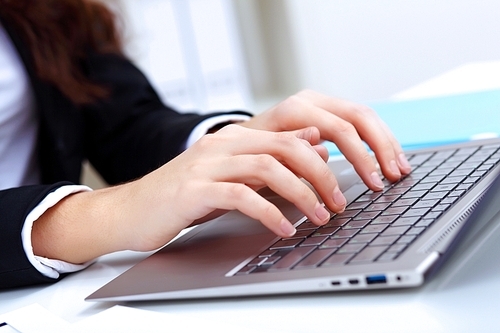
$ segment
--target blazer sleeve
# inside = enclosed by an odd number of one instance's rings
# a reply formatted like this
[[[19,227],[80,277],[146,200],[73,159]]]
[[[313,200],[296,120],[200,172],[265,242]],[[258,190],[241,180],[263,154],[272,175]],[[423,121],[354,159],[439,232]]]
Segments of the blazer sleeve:
[[[108,54],[91,54],[86,65],[88,73],[90,79],[109,89],[109,97],[84,108],[84,112],[86,132],[85,145],[86,155],[91,163],[109,184],[114,184],[138,178],[162,165],[179,154],[190,133],[202,121],[213,116],[223,114],[251,114],[240,111],[202,115],[193,113],[179,113],[162,102],[143,73],[139,70],[128,60],[120,55]]]
[[[27,186],[9,189],[0,191],[0,289],[10,288],[52,282],[56,280],[47,277],[42,274],[31,264],[26,256],[22,243],[21,232],[27,215],[51,192],[62,186],[71,184],[72,183],[62,182],[51,185],[45,185]]]

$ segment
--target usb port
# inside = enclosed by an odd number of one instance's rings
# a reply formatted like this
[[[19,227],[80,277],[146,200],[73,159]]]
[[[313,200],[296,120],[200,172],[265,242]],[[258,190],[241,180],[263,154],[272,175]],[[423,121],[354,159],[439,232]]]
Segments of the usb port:
[[[381,274],[379,275],[375,275],[367,276],[366,278],[366,282],[368,285],[373,284],[380,284],[387,283],[387,279],[385,275]]]

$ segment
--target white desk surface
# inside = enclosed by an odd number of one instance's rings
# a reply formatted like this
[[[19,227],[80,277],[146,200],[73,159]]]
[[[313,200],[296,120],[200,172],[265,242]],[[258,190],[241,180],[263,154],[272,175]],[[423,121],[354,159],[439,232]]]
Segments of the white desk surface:
[[[481,246],[476,247],[471,255],[459,254],[424,286],[416,289],[334,293],[324,294],[193,301],[124,303],[126,307],[155,311],[169,314],[165,326],[153,331],[167,331],[178,329],[188,332],[200,327],[216,329],[223,323],[223,328],[245,329],[251,332],[458,332],[500,332],[500,232],[496,232]],[[118,303],[104,303],[84,302],[85,297],[148,255],[129,252],[123,252],[105,256],[86,270],[72,275],[55,284],[0,292],[0,315],[37,302],[54,315],[71,323],[76,323],[112,307]],[[500,88],[500,62],[465,65],[395,96],[399,99],[452,93],[451,87],[458,92]]]

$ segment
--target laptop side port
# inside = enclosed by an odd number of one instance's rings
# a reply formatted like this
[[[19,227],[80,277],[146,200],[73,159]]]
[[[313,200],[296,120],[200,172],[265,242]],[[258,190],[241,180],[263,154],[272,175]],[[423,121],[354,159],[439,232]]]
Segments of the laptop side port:
[[[383,284],[387,283],[387,280],[386,275],[382,274],[378,274],[380,275],[371,275],[366,277],[366,281],[367,285],[378,284]]]

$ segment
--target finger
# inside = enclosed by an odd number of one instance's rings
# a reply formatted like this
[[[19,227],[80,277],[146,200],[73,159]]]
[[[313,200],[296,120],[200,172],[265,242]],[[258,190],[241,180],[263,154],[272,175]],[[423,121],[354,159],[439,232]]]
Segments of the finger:
[[[385,132],[389,135],[389,138],[393,144],[393,145],[395,149],[395,154],[397,158],[397,160],[396,161],[403,175],[404,174],[409,174],[411,171],[411,166],[401,146],[398,141],[390,130],[388,125],[382,120],[379,118],[381,125],[385,128]]]
[[[269,147],[269,153],[287,166],[292,172],[305,178],[315,189],[328,207],[336,212],[340,212],[344,210],[346,202],[338,187],[337,181],[335,177],[324,161],[323,157],[306,141],[298,139],[291,134],[286,132],[278,133],[267,132],[274,138],[274,141],[263,138]],[[268,142],[274,142],[275,144],[271,146]]]
[[[214,181],[243,183],[252,187],[265,185],[282,197],[292,203],[300,210],[314,223],[318,225],[323,225],[329,220],[330,215],[326,209],[321,205],[313,191],[292,172],[271,156],[262,154],[263,155],[239,155],[231,158],[223,163],[223,165],[217,168],[217,174],[212,176],[216,178]]]
[[[328,207],[335,211],[342,211],[345,206],[345,199],[338,189],[338,185],[334,176],[322,158],[312,146],[307,142],[296,137],[293,133],[287,132],[273,132],[252,130],[241,127],[238,129],[233,128],[224,132],[225,128],[218,132],[217,134],[231,135],[233,129],[237,137],[245,136],[245,140],[235,138],[237,143],[230,150],[232,155],[261,154],[267,154],[272,156],[285,165],[293,172],[304,177],[315,189]],[[227,142],[227,138],[221,138]]]
[[[362,105],[339,99],[327,96],[311,91],[303,91],[302,96],[314,102],[316,106],[329,111],[352,124],[357,130],[362,140],[366,142],[374,152],[381,167],[383,173],[391,180],[396,180],[400,178],[402,174],[408,174],[411,170],[411,168],[398,141],[397,141],[389,128],[372,109]]]
[[[335,114],[332,105],[328,110],[315,106],[316,98],[319,103],[326,103],[322,101],[323,95],[316,96],[315,94],[310,95],[307,91],[298,94],[289,98],[273,109],[270,115],[274,114],[280,122],[282,127],[289,130],[305,127],[317,126],[321,134],[321,139],[325,139],[334,142],[345,156],[353,165],[356,171],[367,185],[373,190],[381,190],[384,186],[378,174],[378,170],[372,158],[368,153],[362,141],[353,125],[340,118]]]
[[[368,108],[359,108],[345,116],[346,120],[354,125],[360,135],[361,139],[365,141],[374,152],[384,175],[390,180],[393,181],[400,179],[402,174],[406,174],[410,172],[411,168],[404,155],[402,148],[391,132],[386,124],[378,117],[374,111]],[[372,125],[377,123],[377,126]]]
[[[257,193],[245,185],[238,183],[211,183],[207,189],[206,193],[217,193],[217,196],[208,196],[204,199],[206,204],[209,205],[215,209],[236,210],[254,219],[259,221],[265,226],[277,235],[281,237],[290,237],[294,235],[296,231],[293,225],[286,218],[277,207],[262,197]]]
[[[311,127],[307,127],[297,130],[293,131],[289,131],[295,136],[300,139],[306,140],[308,142],[312,145],[316,145],[320,143],[321,137],[320,132],[318,128],[314,126],[309,126]]]
[[[309,143],[312,147],[325,162],[327,162],[329,158],[329,153],[326,147],[319,145],[321,138],[320,133],[317,127],[309,127],[302,129],[290,132],[299,138],[303,139]]]
[[[365,147],[362,140],[357,131],[354,125],[332,113],[325,112],[325,110],[310,104],[303,107],[308,107],[307,117],[304,117],[302,111],[297,112],[297,117],[301,117],[305,122],[320,124],[318,127],[324,139],[334,142],[349,162],[351,162],[356,171],[367,185],[373,190],[381,190],[384,186],[381,180],[375,163]]]
[[[329,154],[328,150],[325,146],[321,145],[316,145],[312,147],[325,162],[328,162],[329,158]]]

